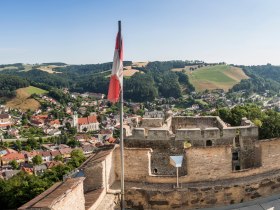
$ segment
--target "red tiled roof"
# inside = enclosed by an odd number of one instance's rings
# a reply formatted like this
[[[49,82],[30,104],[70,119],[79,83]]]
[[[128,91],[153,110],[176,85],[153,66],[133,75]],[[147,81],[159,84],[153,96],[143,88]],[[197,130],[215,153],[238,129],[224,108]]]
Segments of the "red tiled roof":
[[[49,151],[43,151],[39,153],[44,157],[46,157],[51,156],[51,152]]]
[[[97,123],[97,118],[94,114],[94,116],[90,116],[82,118],[78,118],[78,124],[82,125],[83,124]]]
[[[108,139],[109,144],[110,143],[113,143],[117,140],[115,138],[111,137]]]
[[[0,114],[0,119],[4,119],[9,118],[9,114]]]
[[[9,153],[11,154],[6,154],[6,155],[2,157],[2,160],[6,161],[19,160],[24,160],[25,158],[23,154],[19,153]]]
[[[38,115],[36,116],[32,116],[32,118],[43,119],[47,119],[48,117],[48,115]]]
[[[61,149],[58,151],[62,154],[69,154],[73,151],[72,150],[71,148],[63,148],[65,149]]]
[[[26,153],[27,157],[33,157],[40,154],[40,153],[36,151],[34,151]]]
[[[61,154],[59,150],[53,150],[55,151],[51,151],[51,155],[54,156],[60,155]]]

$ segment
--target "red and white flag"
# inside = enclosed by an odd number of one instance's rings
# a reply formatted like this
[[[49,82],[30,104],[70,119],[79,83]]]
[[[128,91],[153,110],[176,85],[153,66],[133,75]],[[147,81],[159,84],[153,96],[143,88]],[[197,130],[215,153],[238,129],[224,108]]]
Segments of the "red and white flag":
[[[116,40],[116,44],[115,48],[113,64],[112,69],[112,74],[110,80],[109,90],[108,93],[108,100],[112,102],[112,103],[116,103],[119,99],[120,96],[120,92],[123,87],[123,51],[122,38],[120,32],[118,32]]]

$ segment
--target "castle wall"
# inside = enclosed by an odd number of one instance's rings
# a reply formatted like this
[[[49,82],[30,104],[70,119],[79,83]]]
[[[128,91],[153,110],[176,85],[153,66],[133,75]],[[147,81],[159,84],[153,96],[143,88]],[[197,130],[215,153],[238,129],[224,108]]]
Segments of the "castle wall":
[[[222,146],[220,147],[206,147],[198,148],[192,147],[186,150],[185,155],[186,153],[186,159],[187,175],[191,181],[195,181],[203,179],[204,180],[209,180],[221,179],[227,175],[232,173],[232,160],[231,147],[227,146],[227,147]]]
[[[258,143],[260,144],[261,152],[261,160],[262,160],[261,164],[263,169],[266,170],[270,170],[279,169],[280,167],[280,139],[273,139],[269,140],[261,141]]]
[[[147,140],[169,140],[170,138],[169,131],[165,129],[149,129],[148,131]]]
[[[157,186],[157,188],[152,188],[148,186],[138,185],[132,184],[136,187],[126,189],[126,200],[130,207],[137,209],[185,209],[208,208],[240,203],[252,200],[257,198],[269,196],[280,192],[280,179],[279,172],[272,174],[262,174],[261,176],[257,175],[238,180],[229,180],[212,184],[208,182],[203,182],[196,184],[192,184],[181,189],[176,190],[169,184]]]
[[[74,210],[84,210],[85,208],[85,202],[84,193],[83,184],[82,182],[74,188],[71,192],[65,192],[68,194],[64,198],[55,203],[50,209],[55,210],[69,210],[69,207]]]
[[[152,127],[150,128],[157,127],[162,127],[163,123],[163,118],[143,118],[142,121],[141,127],[149,127],[147,128]]]
[[[124,154],[124,167],[125,171],[124,172],[125,178],[127,181],[131,181],[135,180],[139,181],[143,181],[147,178],[146,177],[150,175],[150,166],[151,160],[150,155],[151,149],[147,149],[143,148],[144,149],[125,149]],[[119,149],[115,149],[117,150],[114,150],[114,157],[115,163],[114,161],[115,167],[116,179],[120,180],[121,174],[121,166],[120,153]]]
[[[102,188],[106,188],[104,189],[108,190],[110,186],[114,183],[115,179],[115,170],[114,164],[115,166],[114,155],[114,149],[108,151],[97,153],[97,155],[91,158],[82,166],[80,168],[86,178],[84,181],[84,188],[85,192],[96,190]]]
[[[208,116],[190,117],[183,117],[177,116],[172,118],[172,123],[171,125],[173,133],[178,129],[183,128],[202,128],[213,127],[217,127],[221,128],[224,126],[220,120],[217,120],[217,117],[213,116]]]

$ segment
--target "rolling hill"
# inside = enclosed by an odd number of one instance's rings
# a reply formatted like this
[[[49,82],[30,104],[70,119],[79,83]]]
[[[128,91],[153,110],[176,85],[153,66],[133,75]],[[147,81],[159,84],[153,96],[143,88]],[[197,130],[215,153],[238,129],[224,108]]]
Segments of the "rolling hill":
[[[48,92],[45,90],[31,86],[27,86],[29,87],[17,89],[16,92],[16,97],[8,101],[6,104],[7,107],[19,109],[24,110],[29,110],[27,109],[34,110],[35,110],[39,108],[40,107],[40,103],[36,100],[29,97],[33,94],[43,94]]]
[[[245,74],[241,68],[231,66],[227,65],[217,65],[213,66],[205,66],[192,71],[188,70],[186,70],[187,75],[188,74],[190,81],[195,87],[196,91],[202,91],[207,89],[209,90],[218,89],[222,89],[226,91],[227,91],[235,85],[239,83],[242,79],[248,79],[249,77]]]

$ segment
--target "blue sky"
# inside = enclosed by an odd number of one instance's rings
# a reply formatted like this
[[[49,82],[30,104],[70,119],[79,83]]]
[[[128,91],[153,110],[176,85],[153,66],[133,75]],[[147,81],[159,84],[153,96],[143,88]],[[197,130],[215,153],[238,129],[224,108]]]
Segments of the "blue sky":
[[[74,64],[98,63],[112,61],[115,38],[117,30],[117,21],[122,20],[124,43],[124,54],[125,60],[140,61],[169,60],[191,60],[196,59],[208,62],[219,62],[223,61],[229,63],[250,65],[271,63],[280,66],[280,1],[276,0],[7,0],[0,2],[0,64],[17,62],[30,63],[52,62],[59,61]]]

